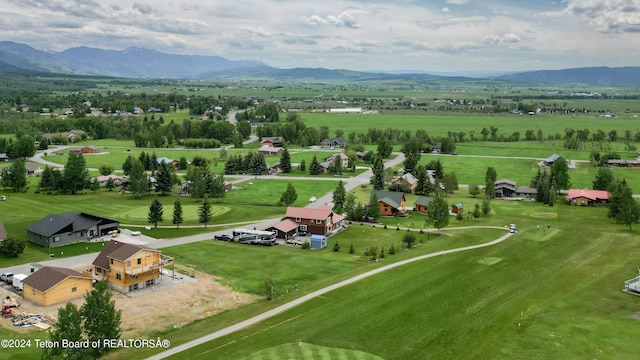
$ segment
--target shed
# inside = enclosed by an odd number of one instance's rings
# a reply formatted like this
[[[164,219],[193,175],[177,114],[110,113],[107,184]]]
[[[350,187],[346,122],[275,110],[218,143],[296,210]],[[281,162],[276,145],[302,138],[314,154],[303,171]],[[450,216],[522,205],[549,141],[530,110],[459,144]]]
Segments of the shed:
[[[24,287],[23,296],[37,304],[45,306],[66,301],[83,296],[92,289],[92,278],[71,269],[57,267],[45,266],[23,280]]]
[[[322,235],[311,235],[310,240],[310,248],[315,249],[321,249],[326,248],[327,244],[327,237]]]

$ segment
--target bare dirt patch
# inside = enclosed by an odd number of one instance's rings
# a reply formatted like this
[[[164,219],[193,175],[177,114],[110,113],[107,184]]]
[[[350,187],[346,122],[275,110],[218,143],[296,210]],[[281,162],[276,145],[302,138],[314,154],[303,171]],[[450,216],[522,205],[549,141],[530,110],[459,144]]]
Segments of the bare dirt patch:
[[[259,296],[234,292],[230,287],[224,286],[217,282],[220,278],[204,273],[196,273],[196,281],[192,282],[177,284],[159,291],[131,298],[121,295],[114,296],[117,308],[122,310],[122,322],[123,336],[128,337],[145,334],[175,326],[179,327],[198,319],[211,316],[226,310],[233,309],[257,300]]]
[[[173,285],[159,290],[130,298],[114,291],[112,299],[116,302],[116,308],[122,310],[121,325],[123,339],[138,336],[145,335],[174,326],[180,327],[198,319],[211,316],[223,311],[236,308],[258,300],[259,296],[235,292],[229,287],[222,285],[217,281],[221,278],[205,273],[195,273],[195,281],[177,283]],[[58,308],[64,306],[65,303],[44,307],[36,305],[18,295],[11,293],[5,289],[0,289],[0,294],[3,298],[10,294],[20,301],[20,307],[12,310],[57,317]],[[35,328],[32,327],[22,328],[13,326],[10,319],[4,319],[0,318],[0,322],[4,327],[16,332],[23,333]],[[79,307],[84,303],[84,296],[72,301]]]

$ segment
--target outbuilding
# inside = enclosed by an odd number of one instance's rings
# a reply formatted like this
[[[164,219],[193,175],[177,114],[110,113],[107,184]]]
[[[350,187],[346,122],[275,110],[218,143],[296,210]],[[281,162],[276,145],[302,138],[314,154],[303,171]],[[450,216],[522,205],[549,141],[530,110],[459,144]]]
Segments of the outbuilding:
[[[311,235],[310,240],[310,248],[315,249],[321,249],[326,248],[327,244],[327,237],[322,235]]]
[[[88,292],[92,290],[92,278],[76,271],[71,269],[57,267],[45,266],[23,280],[24,287],[23,292],[23,296],[27,299],[39,305],[46,306],[66,301],[83,296]]]

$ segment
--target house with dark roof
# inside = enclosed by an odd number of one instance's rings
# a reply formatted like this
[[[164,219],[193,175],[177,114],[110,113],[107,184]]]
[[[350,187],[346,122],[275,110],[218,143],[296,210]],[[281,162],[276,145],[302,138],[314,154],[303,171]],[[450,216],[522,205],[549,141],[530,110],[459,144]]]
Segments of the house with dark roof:
[[[103,249],[92,263],[93,266],[83,271],[84,274],[88,275],[97,280],[107,280],[111,289],[124,293],[155,285],[160,282],[163,268],[167,266],[173,265],[173,258],[162,254],[160,250],[154,249],[146,246],[111,240]]]
[[[398,192],[382,191],[372,190],[370,196],[370,200],[369,202],[370,206],[375,206],[372,201],[375,195],[376,196],[378,205],[382,216],[406,216],[407,213],[405,205],[406,199],[403,192]]]
[[[545,166],[548,167],[553,165],[553,163],[561,157],[560,155],[553,153],[555,154],[553,154],[547,158],[542,160],[541,165],[541,166]]]
[[[321,141],[320,146],[324,148],[345,147],[347,143],[347,141],[343,138],[335,137],[333,138],[327,138]]]
[[[566,198],[566,200],[569,204],[575,206],[592,206],[608,204],[611,194],[604,190],[592,190],[574,189],[570,189]]]
[[[25,167],[27,174],[27,175],[31,176],[39,174],[42,170],[40,166],[40,164],[33,162],[27,162],[25,163]]]
[[[433,198],[429,197],[419,196],[416,200],[414,204],[414,211],[420,213],[424,214],[428,213],[428,209],[429,205],[433,200]]]
[[[508,179],[498,179],[494,184],[495,194],[496,198],[534,198],[537,193],[537,189],[525,186],[517,186],[517,183],[515,181]]]
[[[257,150],[264,155],[269,156],[278,156],[282,154],[284,150],[280,147],[275,147],[264,145]]]
[[[261,146],[278,147],[282,147],[284,142],[282,137],[262,137],[261,140]]]
[[[24,298],[42,306],[46,306],[68,301],[84,295],[92,290],[93,278],[71,269],[49,266],[45,266],[23,279],[23,294]]]
[[[26,228],[28,240],[44,247],[56,247],[84,241],[107,234],[113,230],[119,230],[119,222],[114,220],[86,213],[74,211],[60,214],[49,214]]]

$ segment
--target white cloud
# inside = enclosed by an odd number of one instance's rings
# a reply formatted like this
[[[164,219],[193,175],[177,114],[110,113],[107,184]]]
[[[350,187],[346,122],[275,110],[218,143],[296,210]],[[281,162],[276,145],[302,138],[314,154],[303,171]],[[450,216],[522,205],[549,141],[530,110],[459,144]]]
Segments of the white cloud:
[[[599,31],[607,33],[634,32],[640,32],[640,0],[566,0],[567,5],[563,13],[581,17],[596,27]]]
[[[486,44],[499,44],[512,43],[516,43],[521,41],[520,37],[514,34],[510,33],[511,34],[506,34],[502,36],[498,35],[493,35],[487,36],[482,39],[482,42]]]
[[[261,27],[254,27],[244,26],[240,28],[242,29],[241,30],[245,32],[255,36],[267,38],[272,36],[272,34],[266,31]]]
[[[445,7],[443,9],[442,7],[442,12],[444,13],[448,13],[450,12],[449,8]]]
[[[322,17],[318,15],[314,15],[307,17],[303,16],[300,20],[304,23],[314,26],[325,25],[332,25],[338,27],[345,27],[355,29],[360,28],[360,26],[357,22],[355,18],[347,12],[344,12],[337,16],[329,15],[325,17]]]
[[[469,0],[448,0],[444,2],[447,4],[458,5],[464,5],[469,3]]]

